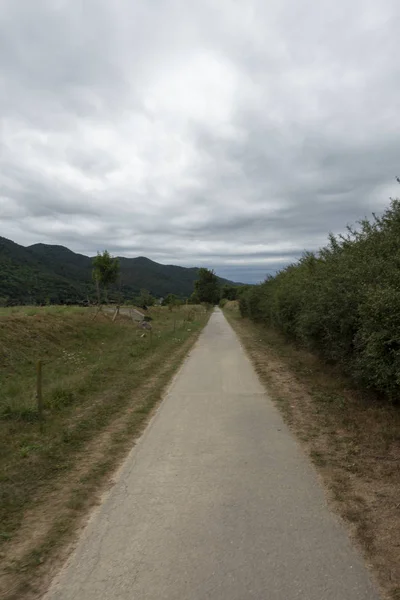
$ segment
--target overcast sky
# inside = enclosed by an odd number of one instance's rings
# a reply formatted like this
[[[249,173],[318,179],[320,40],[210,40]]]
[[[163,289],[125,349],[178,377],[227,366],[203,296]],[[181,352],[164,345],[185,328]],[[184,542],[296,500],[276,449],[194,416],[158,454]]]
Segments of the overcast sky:
[[[241,281],[261,281],[265,274],[324,244],[329,231],[337,232],[374,211],[379,212],[400,189],[394,178],[400,171],[400,66],[399,53],[400,3],[394,0],[140,0],[0,0],[0,234],[24,245],[40,242],[62,244],[87,255],[106,248],[113,254],[127,256],[145,255],[159,262],[214,267],[219,274]]]

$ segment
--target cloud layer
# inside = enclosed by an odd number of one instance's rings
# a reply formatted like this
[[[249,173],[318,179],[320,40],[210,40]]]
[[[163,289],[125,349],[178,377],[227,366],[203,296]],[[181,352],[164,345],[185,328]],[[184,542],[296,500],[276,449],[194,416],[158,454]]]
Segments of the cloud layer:
[[[304,249],[315,249],[324,243],[329,231],[339,232],[349,223],[381,209],[397,191],[394,176],[400,172],[400,64],[397,59],[400,10],[397,0],[328,1],[262,0],[194,0],[188,3],[183,0],[86,0],[80,4],[65,0],[5,0],[0,6],[0,234],[25,245],[36,242],[59,243],[89,255],[105,247],[115,254],[129,256],[144,255],[164,263],[211,266],[232,279],[255,281],[299,256]]]

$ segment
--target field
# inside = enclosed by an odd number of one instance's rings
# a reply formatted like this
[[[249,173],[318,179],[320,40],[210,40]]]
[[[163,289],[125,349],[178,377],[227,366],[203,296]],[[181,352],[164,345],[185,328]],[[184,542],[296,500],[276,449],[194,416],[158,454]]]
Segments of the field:
[[[372,567],[385,598],[400,600],[400,412],[397,407],[355,387],[350,378],[346,377],[338,366],[333,367],[298,345],[288,342],[282,334],[271,328],[241,317],[236,301],[225,304],[224,312],[241,339],[260,377],[285,420],[313,462],[327,490],[327,498],[333,510],[343,518],[354,540]]]
[[[153,332],[141,329],[127,317],[120,316],[112,323],[112,314],[101,313],[94,319],[93,309],[70,307],[21,308],[0,309],[0,530],[0,596],[5,599],[37,597],[51,571],[66,553],[66,542],[72,539],[75,530],[106,484],[110,473],[133,444],[165,387],[206,322],[208,315],[202,307],[183,307],[172,311],[157,306],[149,310]],[[42,361],[42,379],[44,422],[40,424],[36,398],[36,366],[38,360]]]

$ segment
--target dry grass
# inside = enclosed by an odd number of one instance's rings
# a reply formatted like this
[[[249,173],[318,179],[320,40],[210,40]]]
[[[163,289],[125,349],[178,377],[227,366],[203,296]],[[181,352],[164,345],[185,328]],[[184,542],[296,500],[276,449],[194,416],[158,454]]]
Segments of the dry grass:
[[[241,318],[234,305],[224,313],[241,338],[260,376],[293,432],[298,436],[315,465],[328,491],[328,498],[334,510],[344,518],[354,539],[371,565],[385,597],[394,600],[400,597],[400,408],[385,404],[372,397],[353,388],[347,379],[313,355],[286,342],[280,334]]]
[[[151,312],[153,330],[151,338],[125,317],[111,323],[111,316],[101,315],[95,320],[87,309],[42,310],[28,315],[21,311],[0,319],[0,337],[2,402],[0,406],[0,518],[0,596],[6,600],[38,598],[67,551],[67,543],[74,539],[74,532],[109,480],[109,475],[132,445],[144,426],[163,390],[205,323],[207,317],[202,310],[194,310],[189,318],[184,312],[155,308]],[[45,431],[40,433],[34,399],[34,360],[39,357],[44,358],[44,371]]]

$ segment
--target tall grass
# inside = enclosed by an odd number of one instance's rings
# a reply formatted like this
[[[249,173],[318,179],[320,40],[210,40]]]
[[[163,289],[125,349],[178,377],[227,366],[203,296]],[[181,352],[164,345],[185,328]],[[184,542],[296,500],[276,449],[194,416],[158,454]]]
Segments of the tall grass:
[[[152,333],[140,329],[128,318],[121,317],[112,323],[112,314],[101,313],[94,321],[91,310],[53,307],[41,309],[31,314],[25,308],[0,318],[0,543],[10,537],[20,525],[23,513],[43,487],[47,488],[60,473],[72,468],[76,456],[87,442],[104,429],[119,414],[127,408],[141,407],[144,392],[137,395],[138,391],[147,386],[152,394],[174,368],[174,362],[182,357],[182,351],[206,323],[207,315],[202,307],[183,308],[172,312],[165,308],[155,307],[151,309]],[[43,362],[44,431],[40,431],[35,397],[36,381],[36,362],[40,358]]]

